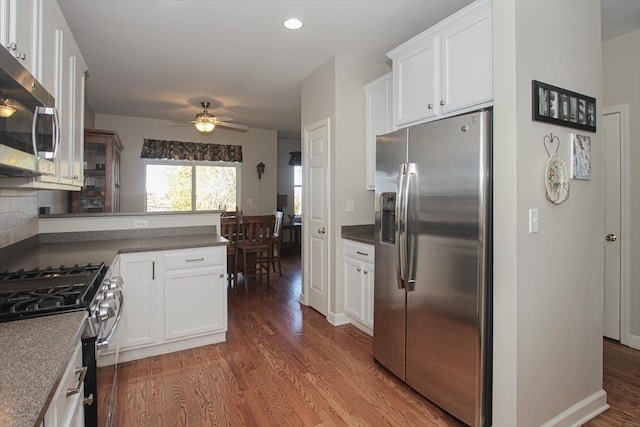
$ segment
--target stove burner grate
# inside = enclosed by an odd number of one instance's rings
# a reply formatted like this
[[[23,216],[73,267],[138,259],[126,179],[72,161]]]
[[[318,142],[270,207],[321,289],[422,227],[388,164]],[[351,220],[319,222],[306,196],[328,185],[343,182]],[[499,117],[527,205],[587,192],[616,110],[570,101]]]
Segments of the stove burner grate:
[[[6,272],[0,273],[0,322],[8,321],[56,313],[87,309],[107,269],[104,264],[96,265],[89,264],[84,266],[65,267],[28,270],[19,270],[15,272]]]

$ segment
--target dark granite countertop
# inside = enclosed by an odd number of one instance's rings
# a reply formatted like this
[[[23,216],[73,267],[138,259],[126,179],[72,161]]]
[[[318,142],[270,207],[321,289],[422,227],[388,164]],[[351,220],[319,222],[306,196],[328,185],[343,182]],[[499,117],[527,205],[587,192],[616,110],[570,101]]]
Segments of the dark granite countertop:
[[[25,244],[19,249],[7,251],[6,258],[0,257],[1,269],[10,271],[22,268],[27,269],[38,267],[81,264],[91,263],[96,264],[103,262],[108,265],[114,260],[116,255],[122,253],[159,251],[199,247],[226,245],[228,241],[216,233],[216,228],[212,227],[193,227],[185,228],[184,234],[175,233],[175,229],[146,229],[146,235],[141,233],[137,230],[129,230],[129,238],[122,232],[64,233],[57,235],[41,235],[30,244]],[[117,238],[106,239],[110,235]]]
[[[361,243],[375,245],[374,232],[374,224],[368,224],[366,225],[350,225],[341,227],[341,238],[351,240]]]
[[[57,315],[0,323],[0,371],[2,378],[0,382],[0,426],[7,427],[39,426],[75,349],[80,340],[87,314],[85,310]]]

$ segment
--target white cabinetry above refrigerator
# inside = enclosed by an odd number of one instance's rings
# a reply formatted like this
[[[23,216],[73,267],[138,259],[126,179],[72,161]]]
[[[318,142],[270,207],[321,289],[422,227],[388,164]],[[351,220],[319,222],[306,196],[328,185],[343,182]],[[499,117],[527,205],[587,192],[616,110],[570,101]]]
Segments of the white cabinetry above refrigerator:
[[[400,128],[434,119],[448,116],[490,105],[492,100],[492,36],[491,5],[490,1],[480,0],[475,2],[387,53],[393,62],[393,121],[395,128]]]

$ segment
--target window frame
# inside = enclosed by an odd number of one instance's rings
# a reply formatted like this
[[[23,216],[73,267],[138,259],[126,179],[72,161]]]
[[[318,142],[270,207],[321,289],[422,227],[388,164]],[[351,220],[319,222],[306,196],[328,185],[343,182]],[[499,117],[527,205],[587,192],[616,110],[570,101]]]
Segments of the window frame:
[[[169,211],[172,212],[207,212],[207,210],[196,210],[196,172],[196,166],[221,167],[236,167],[236,205],[226,208],[233,210],[240,206],[241,197],[242,163],[237,162],[209,161],[176,160],[164,159],[144,159],[144,174],[143,197],[143,202],[144,212],[149,212],[147,209],[147,165],[187,166],[190,166],[192,170],[191,177],[191,210],[187,211]]]

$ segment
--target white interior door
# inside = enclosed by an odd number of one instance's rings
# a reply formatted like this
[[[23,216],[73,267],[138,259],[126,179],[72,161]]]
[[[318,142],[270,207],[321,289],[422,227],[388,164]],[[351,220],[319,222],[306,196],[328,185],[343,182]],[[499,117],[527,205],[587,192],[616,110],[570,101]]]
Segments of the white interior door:
[[[328,286],[329,265],[328,254],[328,233],[330,229],[328,217],[329,162],[329,120],[327,119],[304,129],[304,155],[303,170],[306,192],[303,227],[305,235],[305,255],[307,276],[305,280],[305,292],[308,296],[309,305],[326,316],[328,312],[328,301],[329,297]]]
[[[622,235],[621,224],[621,215],[622,211],[621,200],[621,115],[618,111],[603,115],[604,164],[604,176],[605,180],[604,187],[604,215],[605,219],[604,230],[604,329],[603,333],[605,337],[617,340],[621,339],[621,297],[622,293],[621,270],[621,242],[626,236]]]

